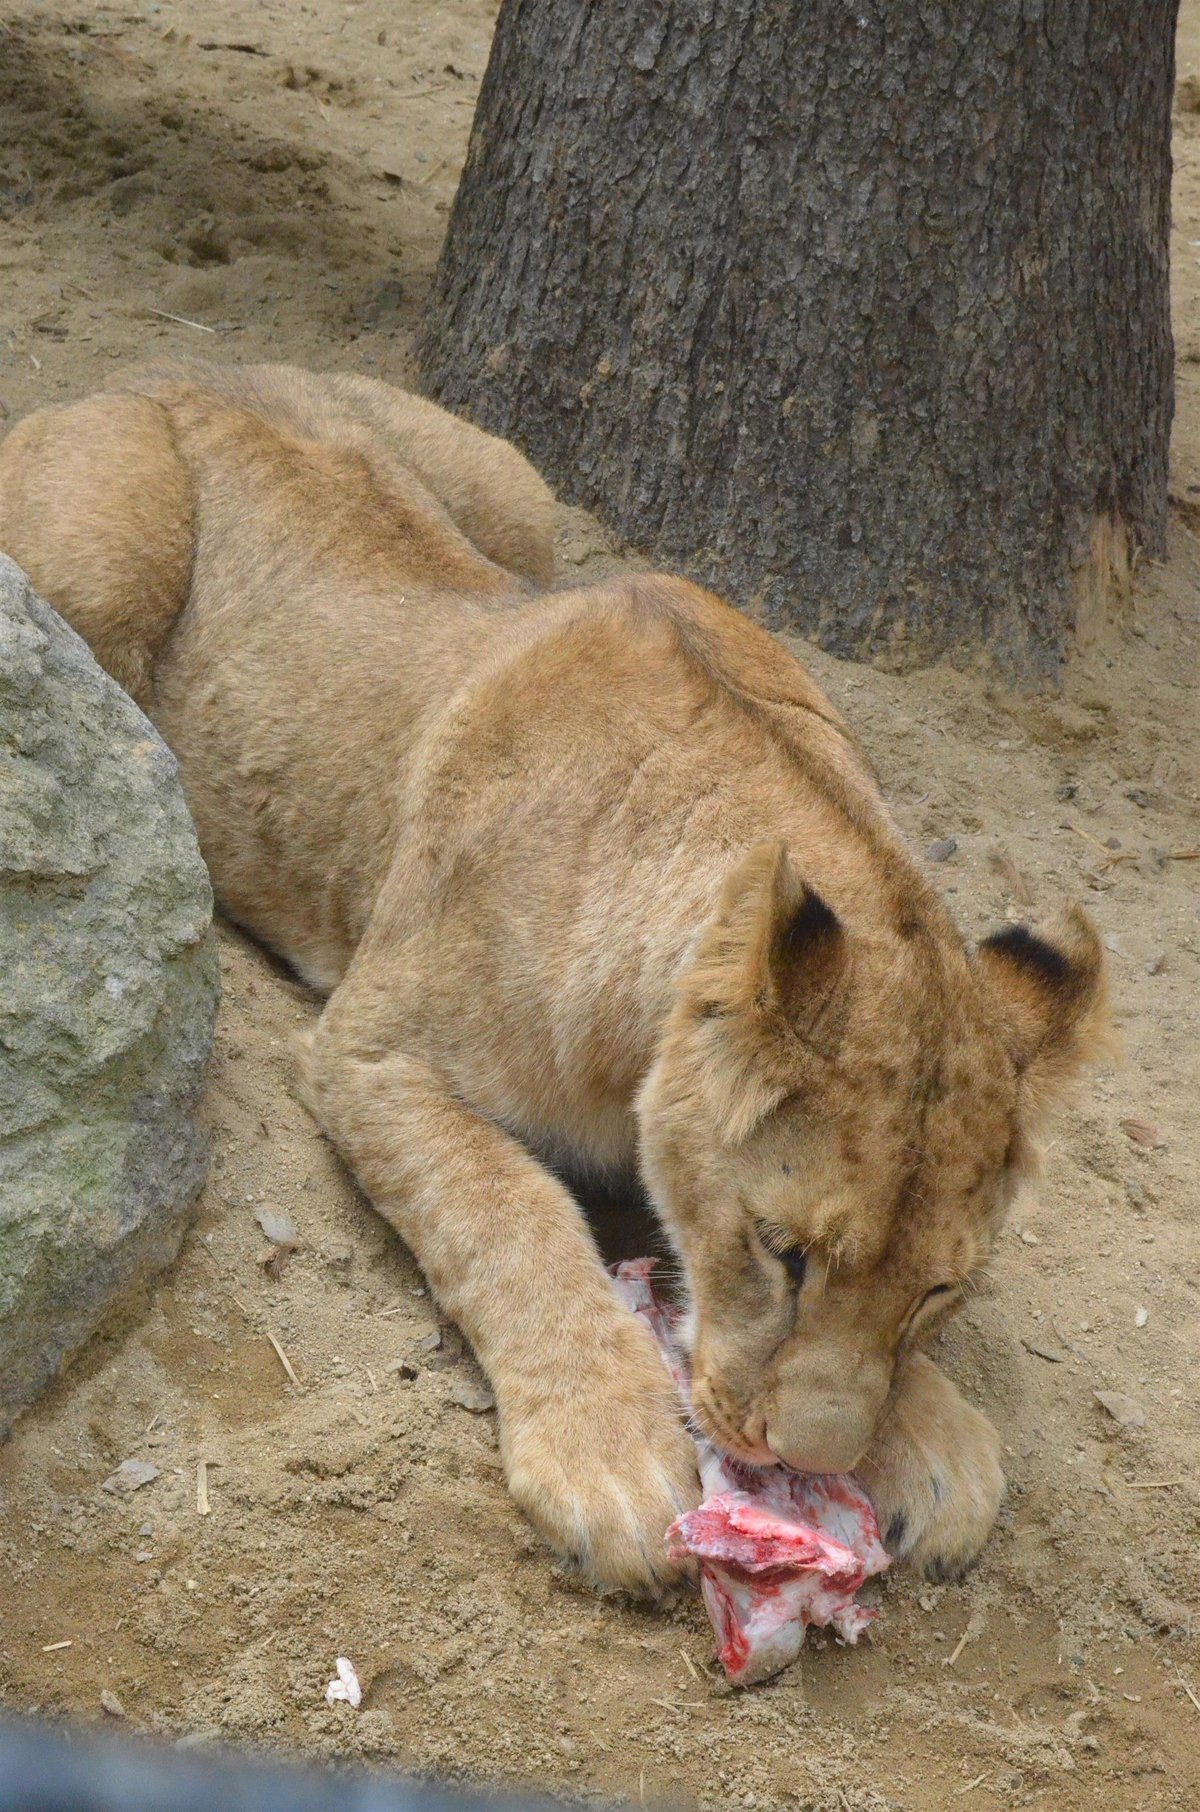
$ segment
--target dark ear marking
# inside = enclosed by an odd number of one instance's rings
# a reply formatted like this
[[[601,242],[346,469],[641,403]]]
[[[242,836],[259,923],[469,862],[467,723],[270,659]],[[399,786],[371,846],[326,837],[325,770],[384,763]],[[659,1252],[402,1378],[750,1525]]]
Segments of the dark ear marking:
[[[1064,953],[1032,932],[1026,924],[1015,924],[1002,928],[985,939],[982,947],[1010,960],[1020,963],[1036,971],[1045,984],[1055,988],[1072,985],[1074,981],[1072,965]]]
[[[789,954],[796,955],[809,945],[840,935],[841,928],[835,913],[816,892],[806,886],[800,903],[783,929],[782,941]]]
[[[977,951],[978,969],[996,1001],[1001,1027],[1019,1072],[1029,1078],[1027,1099],[1048,1101],[1080,1067],[1103,1051],[1108,1038],[1107,988],[1104,952],[1096,929],[1080,907],[1073,905],[1040,935],[1022,923],[1003,927],[981,942]]]
[[[804,883],[796,882],[799,898],[794,898],[776,928],[770,962],[776,1001],[795,1032],[807,1041],[815,1041],[818,1026],[825,1020],[836,997],[847,957],[846,935],[838,918],[822,897]]]

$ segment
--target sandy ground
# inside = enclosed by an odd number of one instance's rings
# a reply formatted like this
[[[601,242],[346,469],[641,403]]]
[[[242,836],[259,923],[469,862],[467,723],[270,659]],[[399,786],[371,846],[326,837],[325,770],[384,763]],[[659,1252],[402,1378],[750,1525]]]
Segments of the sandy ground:
[[[696,1603],[660,1612],[588,1595],[557,1568],[506,1500],[492,1419],[454,1401],[472,1365],[438,1319],[410,1258],[370,1212],[289,1092],[288,1036],[317,1010],[308,993],[235,933],[223,932],[226,994],[207,1105],[215,1149],[211,1179],[178,1267],[124,1323],[99,1339],[0,1452],[0,1707],[101,1720],[100,1691],[116,1694],[131,1729],[190,1742],[229,1740],[386,1760],[445,1776],[526,1781],[570,1793],[754,1809],[1194,1807],[1200,1797],[1198,1484],[1197,941],[1198,814],[1196,693],[1200,502],[1200,0],[1185,0],[1177,129],[1176,306],[1180,356],[1171,561],[1144,571],[1124,634],[1076,659],[1059,698],[1021,702],[953,672],[893,678],[812,655],[810,663],[869,743],[914,847],[953,835],[959,850],[938,872],[967,931],[1081,896],[1108,940],[1127,1055],[1063,1121],[1044,1188],[1020,1205],[998,1257],[993,1292],[964,1315],[950,1341],[952,1364],[1003,1429],[1012,1490],[986,1561],[961,1587],[933,1589],[898,1570],[883,1583],[877,1637],[853,1651],[819,1640],[774,1684],[734,1696],[710,1673],[710,1632]],[[95,384],[118,362],[155,350],[281,358],[405,379],[486,56],[491,3],[176,0],[136,8],[0,1],[0,411],[14,415]],[[253,1211],[267,1202],[291,1213],[305,1248],[275,1277]],[[617,553],[584,517],[563,512],[567,569],[601,570]],[[323,1704],[336,1654],[353,1657],[368,1688],[362,1712]],[[101,1489],[118,1462],[149,1458],[159,1476],[128,1498]],[[1137,1398],[1145,1422],[1122,1429],[1093,1396],[1114,1388]],[[196,1473],[206,1461],[211,1514],[197,1514]],[[1155,1129],[1144,1145],[1122,1127],[1130,1118]]]

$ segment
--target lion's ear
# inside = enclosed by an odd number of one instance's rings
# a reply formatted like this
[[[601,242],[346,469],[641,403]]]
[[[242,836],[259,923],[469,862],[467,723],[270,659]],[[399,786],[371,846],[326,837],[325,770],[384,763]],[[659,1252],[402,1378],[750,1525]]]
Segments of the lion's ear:
[[[720,1138],[733,1145],[742,1141],[797,1083],[798,1057],[805,1046],[821,1046],[830,1036],[829,1008],[841,995],[840,985],[848,960],[848,939],[834,912],[795,872],[783,842],[755,845],[728,875],[714,916],[682,981],[682,1006],[692,1022],[705,1022],[702,1082],[712,1122]]]
[[[714,922],[702,943],[692,975],[692,986],[705,996],[711,1012],[725,1015],[776,1016],[803,1038],[815,1027],[842,977],[848,957],[846,934],[833,911],[797,874],[784,842],[758,844],[743,857],[725,881]]]
[[[1020,923],[999,930],[980,944],[975,962],[998,1001],[1013,1054],[1035,1104],[1052,1100],[1083,1065],[1112,1048],[1113,1037],[1109,1018],[1106,961],[1096,929],[1081,907],[1073,906],[1041,934]]]

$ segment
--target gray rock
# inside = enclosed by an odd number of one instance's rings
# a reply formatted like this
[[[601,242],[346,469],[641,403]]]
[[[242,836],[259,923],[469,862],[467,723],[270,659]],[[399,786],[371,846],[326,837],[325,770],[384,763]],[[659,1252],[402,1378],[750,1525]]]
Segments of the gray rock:
[[[927,847],[926,856],[929,861],[939,863],[949,860],[957,851],[958,847],[957,840],[952,836],[948,836],[932,843]]]
[[[206,1166],[206,1146],[193,1118],[212,1041],[219,986],[211,891],[171,754],[135,704],[101,671],[83,642],[31,589],[21,570],[0,554],[0,1435],[89,1335],[117,1296],[173,1259]]]
[[[159,1477],[158,1469],[151,1462],[138,1458],[131,1458],[122,1462],[116,1470],[103,1481],[101,1489],[120,1495],[126,1495],[151,1483]]]
[[[1144,1426],[1146,1422],[1146,1413],[1141,1403],[1135,1398],[1125,1393],[1114,1391],[1094,1391],[1093,1395],[1097,1403],[1122,1427],[1135,1428]]]
[[[474,1414],[484,1414],[495,1408],[495,1399],[493,1393],[481,1379],[465,1376],[453,1380],[450,1386],[449,1397],[453,1403]]]
[[[299,1249],[300,1242],[293,1222],[286,1212],[264,1202],[254,1208],[254,1216],[266,1238],[273,1244],[292,1250]]]

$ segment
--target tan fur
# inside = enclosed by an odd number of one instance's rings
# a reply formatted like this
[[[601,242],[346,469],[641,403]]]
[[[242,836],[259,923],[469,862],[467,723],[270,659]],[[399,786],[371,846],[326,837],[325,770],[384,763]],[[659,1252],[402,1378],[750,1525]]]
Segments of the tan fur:
[[[640,1588],[670,1580],[662,1531],[697,1491],[692,1451],[650,1336],[617,1302],[579,1211],[554,1169],[642,1173],[686,1279],[697,1416],[731,1452],[819,1470],[863,1466],[898,1546],[935,1571],[966,1565],[985,1539],[1001,1490],[993,1431],[914,1348],[987,1260],[1045,1101],[1077,1064],[1103,999],[1100,946],[1082,913],[1065,922],[1061,950],[1010,933],[971,957],[893,831],[864,758],[833,708],[787,651],[738,613],[683,580],[647,575],[547,595],[532,588],[552,572],[549,492],[514,449],[384,385],[285,370],[166,366],[121,379],[119,394],[31,417],[0,447],[0,539],[124,683],[133,685],[174,750],[223,907],[331,997],[300,1059],[303,1096],[376,1205],[408,1242],[493,1380],[510,1487],[533,1521],[599,1580]]]
[[[187,467],[175,456],[169,417],[150,401],[96,396],[66,408],[45,408],[15,426],[3,444],[3,480],[0,484],[0,546],[37,578],[38,587],[91,645],[98,660],[143,709],[151,708],[151,665],[177,615],[189,581],[192,552],[191,483]]]

